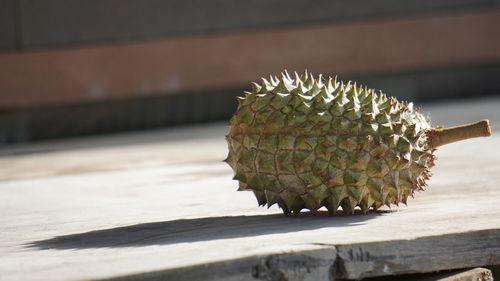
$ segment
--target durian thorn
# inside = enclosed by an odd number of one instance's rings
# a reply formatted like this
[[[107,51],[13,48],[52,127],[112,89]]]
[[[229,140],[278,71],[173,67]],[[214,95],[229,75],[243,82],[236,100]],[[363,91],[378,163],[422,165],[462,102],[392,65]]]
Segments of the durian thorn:
[[[442,145],[466,139],[491,135],[491,129],[489,125],[489,120],[481,120],[481,121],[469,124],[447,128],[439,127],[431,129],[427,132],[428,144],[430,148],[436,148]]]

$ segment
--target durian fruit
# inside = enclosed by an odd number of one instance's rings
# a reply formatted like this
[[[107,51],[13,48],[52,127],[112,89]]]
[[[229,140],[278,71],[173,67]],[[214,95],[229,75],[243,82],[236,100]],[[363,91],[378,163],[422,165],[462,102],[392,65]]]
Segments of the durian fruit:
[[[252,190],[260,205],[278,205],[286,215],[297,214],[304,208],[314,212],[324,206],[332,214],[342,209],[344,213],[353,213],[357,206],[365,213],[385,205],[404,203],[417,191],[424,189],[435,159],[433,153],[439,145],[467,138],[490,135],[488,121],[484,120],[474,124],[447,129],[431,127],[428,120],[410,103],[399,101],[382,93],[350,82],[344,83],[334,78],[325,79],[320,75],[316,77],[309,73],[290,75],[285,71],[280,78],[271,76],[269,80],[263,79],[261,84],[253,83],[253,90],[238,98],[239,105],[237,111],[230,120],[230,132],[226,137],[229,148],[229,155],[225,161],[231,166],[239,183],[239,190]]]

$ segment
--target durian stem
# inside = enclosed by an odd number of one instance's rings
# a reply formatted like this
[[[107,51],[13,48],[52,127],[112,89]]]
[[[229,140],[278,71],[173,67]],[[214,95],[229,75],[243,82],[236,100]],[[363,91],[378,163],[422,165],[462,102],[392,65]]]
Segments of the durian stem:
[[[428,142],[430,148],[436,148],[442,145],[466,139],[491,135],[491,129],[489,125],[489,120],[481,120],[481,121],[469,124],[447,128],[439,127],[431,129],[427,132]]]

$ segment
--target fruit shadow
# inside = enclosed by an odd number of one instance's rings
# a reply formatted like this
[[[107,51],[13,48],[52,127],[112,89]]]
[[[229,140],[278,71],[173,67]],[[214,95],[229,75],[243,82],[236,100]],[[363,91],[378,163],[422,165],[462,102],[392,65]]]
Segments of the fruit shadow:
[[[186,219],[138,224],[133,225],[59,236],[46,240],[34,241],[23,246],[41,249],[83,249],[117,247],[136,247],[156,245],[163,245],[236,238],[258,236],[262,235],[286,233],[325,228],[350,227],[362,224],[381,215],[390,211],[378,211],[372,211],[367,214],[356,212],[352,215],[343,215],[342,213],[331,216],[326,212],[319,211],[315,213],[305,212],[301,213],[297,216],[285,216],[281,214],[266,215],[209,217],[203,218]]]

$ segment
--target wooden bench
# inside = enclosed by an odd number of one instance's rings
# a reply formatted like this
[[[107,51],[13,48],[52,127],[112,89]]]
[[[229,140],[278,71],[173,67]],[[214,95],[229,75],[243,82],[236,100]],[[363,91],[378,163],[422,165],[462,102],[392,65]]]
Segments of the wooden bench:
[[[423,111],[430,111],[434,125],[453,125],[489,118],[493,128],[493,136],[448,145],[436,151],[438,159],[427,191],[418,193],[408,204],[365,215],[337,216],[302,214],[297,217],[284,217],[276,207],[259,208],[251,192],[236,192],[237,184],[232,178],[232,170],[222,161],[227,152],[224,136],[228,128],[222,123],[139,133],[51,142],[0,149],[0,271],[2,280],[291,280],[359,279],[369,277],[428,272],[500,264],[500,137],[496,134],[500,128],[500,98],[480,101],[470,100],[458,103],[427,105]]]

